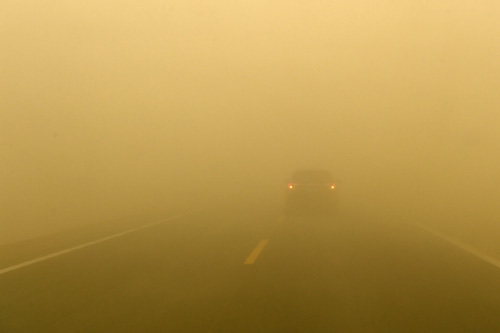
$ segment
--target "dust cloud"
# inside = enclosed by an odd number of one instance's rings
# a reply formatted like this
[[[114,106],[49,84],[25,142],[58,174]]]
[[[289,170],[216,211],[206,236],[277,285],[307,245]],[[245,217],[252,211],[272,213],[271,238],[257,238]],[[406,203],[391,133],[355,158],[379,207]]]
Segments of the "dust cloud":
[[[486,0],[414,2],[374,1],[191,1],[93,1],[4,1],[0,6],[0,132],[1,144],[0,241],[4,243],[95,222],[133,215],[188,210],[218,203],[221,207],[252,198],[255,203],[278,202],[283,181],[295,169],[309,167],[328,169],[337,177],[344,207],[367,214],[416,221],[465,237],[475,230],[476,240],[493,243],[486,235],[498,230],[499,203],[500,63],[500,2]]]

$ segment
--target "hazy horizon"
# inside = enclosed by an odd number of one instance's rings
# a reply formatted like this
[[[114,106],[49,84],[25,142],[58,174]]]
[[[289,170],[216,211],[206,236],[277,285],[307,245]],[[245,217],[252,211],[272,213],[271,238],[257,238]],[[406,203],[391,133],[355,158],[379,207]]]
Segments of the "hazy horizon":
[[[463,232],[470,229],[497,230],[499,192],[500,74],[500,3],[492,1],[451,1],[417,2],[367,1],[356,3],[337,1],[246,1],[242,2],[160,1],[77,1],[65,2],[9,1],[0,5],[0,70],[1,210],[2,243],[84,224],[128,215],[165,211],[180,207],[187,210],[234,197],[279,202],[281,182],[295,169],[314,167],[331,170],[339,182],[346,208],[380,214],[406,214],[435,226],[453,231],[457,222]]]

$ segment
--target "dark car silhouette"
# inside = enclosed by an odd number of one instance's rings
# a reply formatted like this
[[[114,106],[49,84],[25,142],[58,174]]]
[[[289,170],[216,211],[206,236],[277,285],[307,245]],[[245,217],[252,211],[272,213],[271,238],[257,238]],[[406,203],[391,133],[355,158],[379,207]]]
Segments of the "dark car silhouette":
[[[291,178],[287,182],[285,201],[285,215],[290,216],[300,214],[324,214],[332,212],[336,203],[337,190],[337,186],[334,181],[332,174],[328,171],[324,170],[298,170],[292,174]]]

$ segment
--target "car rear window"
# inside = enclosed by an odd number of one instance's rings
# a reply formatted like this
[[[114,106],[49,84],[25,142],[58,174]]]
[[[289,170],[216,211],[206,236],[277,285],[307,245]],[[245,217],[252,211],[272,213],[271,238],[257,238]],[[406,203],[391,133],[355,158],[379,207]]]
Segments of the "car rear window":
[[[292,181],[297,182],[332,182],[332,175],[327,171],[319,171],[305,170],[301,170],[303,171],[298,171],[292,174]]]

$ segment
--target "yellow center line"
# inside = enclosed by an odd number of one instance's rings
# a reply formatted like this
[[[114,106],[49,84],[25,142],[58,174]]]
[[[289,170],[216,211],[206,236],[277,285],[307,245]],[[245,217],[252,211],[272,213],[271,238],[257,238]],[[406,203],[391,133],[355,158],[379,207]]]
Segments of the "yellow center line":
[[[244,264],[248,265],[249,264],[254,264],[254,263],[264,248],[268,242],[268,240],[261,240],[257,246],[247,258],[244,263]]]

